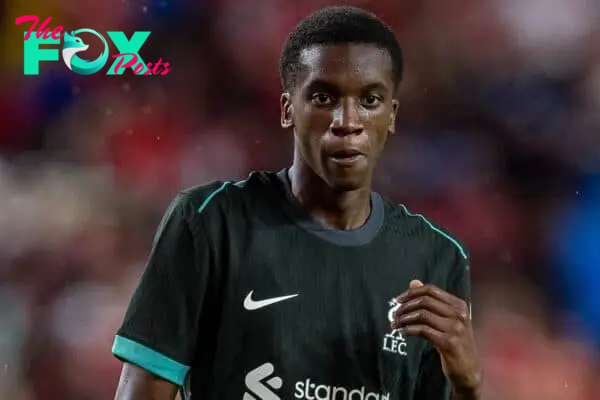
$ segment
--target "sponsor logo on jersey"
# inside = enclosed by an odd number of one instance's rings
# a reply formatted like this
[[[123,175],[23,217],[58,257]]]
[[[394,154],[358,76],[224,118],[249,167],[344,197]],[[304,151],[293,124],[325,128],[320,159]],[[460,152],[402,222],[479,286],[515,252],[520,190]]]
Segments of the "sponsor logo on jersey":
[[[397,354],[401,356],[407,356],[407,344],[406,340],[399,330],[393,330],[389,333],[384,335],[383,340],[382,348],[384,351]],[[395,298],[390,300],[388,304],[390,308],[388,312],[388,319],[390,323],[393,322],[394,313],[395,313],[401,305]]]
[[[303,381],[296,382],[294,396],[297,399],[334,400],[390,400],[390,393],[385,393],[367,392],[364,386],[358,388],[350,389],[343,387],[314,383],[310,378]]]
[[[243,400],[280,400],[280,398],[274,391],[281,388],[283,383],[281,378],[277,376],[273,376],[274,372],[274,366],[270,363],[265,363],[251,371],[246,375],[245,380],[246,387],[248,391],[244,393]]]
[[[368,392],[364,386],[357,388],[351,388],[315,383],[312,379],[308,378],[301,381],[296,382],[294,386],[294,398],[298,399],[315,400],[390,400],[390,393],[386,393]],[[243,400],[280,400],[282,399],[277,392],[283,385],[282,379],[274,374],[274,367],[272,363],[265,363],[251,371],[246,376],[245,381],[247,389],[243,396]]]
[[[252,298],[253,294],[253,291],[250,291],[244,300],[243,304],[245,309],[251,311],[257,310],[266,307],[286,300],[291,299],[298,296],[298,294],[295,294],[277,297],[259,300],[255,300]]]

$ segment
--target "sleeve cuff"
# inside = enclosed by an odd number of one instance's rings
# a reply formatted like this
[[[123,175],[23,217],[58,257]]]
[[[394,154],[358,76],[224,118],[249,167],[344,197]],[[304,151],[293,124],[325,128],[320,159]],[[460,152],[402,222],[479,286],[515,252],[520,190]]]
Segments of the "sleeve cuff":
[[[136,365],[148,371],[161,378],[180,386],[184,385],[185,379],[189,371],[189,367],[161,354],[158,352],[130,339],[117,335],[113,343],[112,352],[116,357]]]

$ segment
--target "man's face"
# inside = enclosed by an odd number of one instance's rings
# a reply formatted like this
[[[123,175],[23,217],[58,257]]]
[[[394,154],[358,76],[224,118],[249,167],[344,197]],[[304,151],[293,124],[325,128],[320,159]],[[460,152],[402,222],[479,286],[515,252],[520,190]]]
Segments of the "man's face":
[[[369,185],[376,164],[384,147],[388,134],[393,133],[398,102],[393,99],[394,89],[391,58],[387,52],[375,46],[366,44],[342,44],[338,45],[317,46],[306,49],[301,53],[300,60],[301,65],[293,91],[284,93],[281,100],[282,126],[294,128],[296,150],[300,152],[302,161],[335,190],[350,191]]]

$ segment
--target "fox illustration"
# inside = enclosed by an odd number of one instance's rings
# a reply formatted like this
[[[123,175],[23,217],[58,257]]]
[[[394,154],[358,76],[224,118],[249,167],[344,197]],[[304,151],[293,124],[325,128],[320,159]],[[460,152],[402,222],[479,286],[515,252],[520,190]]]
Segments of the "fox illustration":
[[[89,61],[83,60],[75,54],[86,50],[90,47],[84,43],[81,38],[77,37],[74,32],[69,33],[65,32],[64,38],[64,42],[62,51],[63,59],[68,68],[77,73],[87,75],[97,72],[105,65],[108,58],[108,46],[104,38],[95,31],[87,29],[82,29],[76,32],[87,32],[92,33],[99,37],[104,44],[105,48],[99,58],[93,61]]]
[[[63,59],[67,66],[72,70],[72,60],[75,54],[87,50],[90,46],[83,43],[82,39],[74,35],[73,32],[70,34],[65,31],[64,39],[64,43],[62,51]]]

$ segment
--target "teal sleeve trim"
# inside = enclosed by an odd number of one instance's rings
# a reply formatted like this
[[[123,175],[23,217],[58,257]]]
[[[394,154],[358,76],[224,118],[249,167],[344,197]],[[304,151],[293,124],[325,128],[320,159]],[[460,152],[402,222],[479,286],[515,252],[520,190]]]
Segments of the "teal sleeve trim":
[[[197,210],[198,213],[202,213],[207,206],[213,198],[226,188],[229,184],[232,184],[239,187],[243,186],[247,181],[247,178],[246,180],[238,181],[233,183],[229,181],[227,181],[223,182],[221,186],[215,190],[208,196],[206,198]]]
[[[116,335],[111,352],[118,358],[136,365],[148,371],[161,378],[180,386],[184,385],[185,380],[190,368],[187,366],[169,358],[139,343],[121,336]]]
[[[426,217],[421,214],[414,214],[408,211],[408,210],[403,204],[399,205],[404,209],[407,215],[414,217],[419,217],[427,224],[429,228],[436,232],[448,240],[457,248],[464,259],[467,260],[468,258],[467,254],[465,250],[456,239],[455,239],[430,222]]]
[[[210,202],[215,196],[226,188],[230,183],[229,181],[225,181],[219,188],[214,191],[208,196],[207,197],[197,210],[198,213],[202,213],[203,211]]]

